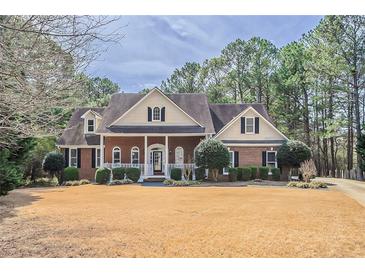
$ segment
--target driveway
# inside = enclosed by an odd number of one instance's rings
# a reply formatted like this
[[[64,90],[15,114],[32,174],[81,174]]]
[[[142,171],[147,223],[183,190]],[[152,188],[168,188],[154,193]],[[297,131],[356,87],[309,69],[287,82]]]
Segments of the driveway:
[[[335,184],[335,188],[339,190],[354,199],[358,202],[365,207],[365,182],[358,181],[345,179],[331,178],[317,178],[314,180],[323,181],[329,183]]]

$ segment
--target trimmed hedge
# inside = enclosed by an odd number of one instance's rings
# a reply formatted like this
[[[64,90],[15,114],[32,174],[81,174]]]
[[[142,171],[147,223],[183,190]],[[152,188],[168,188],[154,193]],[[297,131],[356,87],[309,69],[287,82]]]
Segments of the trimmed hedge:
[[[259,178],[263,180],[267,180],[268,179],[269,167],[265,166],[261,166],[260,168],[259,166]]]
[[[111,170],[107,168],[98,168],[95,175],[95,181],[98,183],[105,184],[109,182],[110,180],[110,178]]]
[[[180,181],[182,178],[182,172],[181,168],[172,168],[171,171],[171,176],[170,174],[171,179],[178,181]]]
[[[126,168],[125,174],[126,172],[126,177],[134,182],[138,182],[139,178],[140,178],[141,172],[139,168]]]
[[[112,170],[113,180],[123,180],[125,176],[126,171],[125,168],[121,167],[116,167],[118,168],[113,168]]]
[[[240,167],[235,168],[237,169],[237,179],[238,181],[242,181],[242,168]]]
[[[257,178],[257,170],[258,170],[257,166],[249,166],[249,167],[251,170],[251,180],[253,180]]]
[[[79,170],[75,167],[68,167],[64,169],[64,180],[67,181],[75,181],[79,180]]]
[[[252,178],[251,173],[252,175],[252,171],[251,168],[247,167],[243,167],[245,168],[242,168],[242,179],[243,181],[247,181],[251,179]]]
[[[278,168],[271,168],[272,178],[272,180],[277,181],[281,180],[280,179],[280,169]]]
[[[205,176],[205,169],[203,168],[199,168],[195,169],[195,174],[196,180],[204,180]]]
[[[228,172],[229,180],[230,182],[234,182],[237,181],[237,173],[238,173],[236,168],[229,168]]]

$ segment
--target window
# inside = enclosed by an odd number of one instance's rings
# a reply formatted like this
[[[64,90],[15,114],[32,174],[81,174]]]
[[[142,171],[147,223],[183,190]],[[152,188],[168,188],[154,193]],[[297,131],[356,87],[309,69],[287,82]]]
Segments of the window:
[[[137,147],[133,147],[131,150],[131,164],[139,164],[139,148]]]
[[[273,168],[277,167],[276,155],[276,151],[267,151],[266,154],[267,152],[266,159],[266,165],[271,168]]]
[[[70,155],[69,166],[73,167],[77,167],[77,149],[70,149]]]
[[[175,152],[175,163],[178,164],[184,164],[184,151],[182,147],[176,147]]]
[[[101,151],[100,149],[96,149],[96,166],[97,168],[100,167],[101,157],[101,153],[100,155]]]
[[[88,119],[87,122],[87,132],[94,132],[94,120],[92,119]]]
[[[229,151],[230,160],[228,168],[224,168],[223,170],[223,174],[227,175],[228,174],[228,170],[229,168],[234,166],[234,151]]]
[[[120,163],[121,163],[121,151],[119,147],[114,147],[112,151],[112,158],[113,164]]]
[[[245,132],[248,133],[254,133],[254,118],[250,117],[252,118],[247,118],[246,116],[246,127]]]
[[[159,121],[161,120],[160,113],[160,108],[158,107],[154,107],[153,112],[153,121]]]

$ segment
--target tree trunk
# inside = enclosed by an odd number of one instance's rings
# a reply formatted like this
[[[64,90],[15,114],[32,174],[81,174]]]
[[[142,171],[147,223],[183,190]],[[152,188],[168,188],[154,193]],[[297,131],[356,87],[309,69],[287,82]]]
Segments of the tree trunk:
[[[303,88],[304,100],[304,115],[303,119],[304,123],[305,143],[310,147],[311,146],[310,133],[309,115],[308,97],[307,89]]]
[[[353,97],[351,92],[349,92],[348,95],[348,115],[347,120],[348,118],[347,129],[347,170],[351,170],[353,167],[353,102],[352,97]]]
[[[353,73],[353,93],[354,101],[355,115],[356,135],[358,141],[361,136],[361,127],[360,110],[359,103],[360,105],[359,98],[359,89],[357,75],[357,70],[355,69]],[[361,171],[362,161],[361,154],[357,152],[357,170]],[[357,172],[359,180],[363,180],[362,172]]]
[[[335,175],[336,165],[335,151],[334,144],[334,137],[331,133],[331,137],[329,139],[330,143],[330,147],[331,165],[331,174],[334,178]],[[333,98],[334,94],[332,86],[332,81],[330,78],[330,87],[329,102],[329,106],[328,117],[330,120],[332,124],[333,121]]]

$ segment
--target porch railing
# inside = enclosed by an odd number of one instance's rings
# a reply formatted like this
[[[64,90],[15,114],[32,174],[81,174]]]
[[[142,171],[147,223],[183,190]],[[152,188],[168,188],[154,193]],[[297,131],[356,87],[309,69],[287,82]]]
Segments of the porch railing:
[[[182,171],[182,175],[183,179],[187,180],[191,179],[187,177],[191,177],[193,181],[196,178],[195,173],[196,166],[194,163],[190,163],[178,164],[174,163],[176,164],[167,164],[167,175],[170,179],[171,171],[174,168],[180,168]]]

